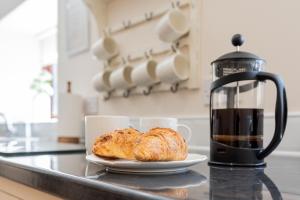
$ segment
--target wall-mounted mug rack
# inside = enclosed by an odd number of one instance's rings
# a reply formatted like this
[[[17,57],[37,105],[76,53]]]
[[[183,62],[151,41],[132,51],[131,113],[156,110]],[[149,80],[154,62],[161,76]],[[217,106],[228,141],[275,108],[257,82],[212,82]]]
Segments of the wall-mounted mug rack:
[[[133,94],[141,94],[148,96],[157,88],[164,86],[166,89],[163,90],[170,90],[172,93],[176,93],[180,87],[180,85],[183,85],[188,78],[188,75],[184,75],[183,77],[177,77],[176,70],[178,68],[188,67],[188,62],[185,57],[185,55],[181,53],[181,49],[188,47],[188,43],[182,37],[182,40],[175,43],[162,46],[158,48],[152,48],[145,51],[136,51],[140,54],[130,54],[125,57],[119,57],[112,62],[108,63],[107,64],[103,72],[99,73],[107,75],[109,71],[109,80],[107,80],[107,76],[105,76],[106,80],[98,80],[98,85],[103,84],[97,88],[102,87],[104,83],[110,87],[109,89],[105,88],[100,90],[95,87],[98,92],[104,92],[103,99],[107,101],[112,97],[117,96],[122,96],[126,98]],[[152,59],[155,60],[155,57],[160,56],[165,54],[169,56],[166,59],[155,65],[154,73],[161,78],[156,81],[154,81],[144,84],[148,76],[144,74],[149,71],[146,64],[151,63]],[[185,59],[179,62],[182,66],[173,66],[175,59]],[[138,66],[133,66],[129,63],[138,61],[145,61]],[[130,68],[132,69],[126,72],[125,68]],[[155,73],[163,73],[165,74],[162,76]],[[164,68],[162,70],[156,69],[158,67]],[[132,80],[138,79],[135,84]],[[137,90],[137,88],[141,88],[143,90]],[[166,85],[170,85],[168,89]],[[185,60],[185,66],[183,66],[184,63]],[[132,76],[136,77],[138,78],[133,78]],[[165,69],[170,71],[163,70]]]
[[[156,25],[163,24],[164,28],[168,28],[168,21],[162,20],[173,11],[179,11],[190,18],[187,20],[195,19],[195,15],[199,14],[199,10],[195,11],[195,5],[199,6],[198,1],[188,0],[180,0],[174,1],[167,5],[167,1],[164,1],[164,6],[157,6],[157,9],[152,9],[152,11],[148,11],[141,15],[141,12],[136,12],[138,17],[131,17],[125,21],[126,15],[119,15],[107,24],[100,30],[104,30],[104,36],[114,38],[119,43],[120,51],[119,55],[102,61],[104,71],[112,71],[112,74],[128,65],[132,67],[136,77],[142,76],[144,81],[147,76],[143,75],[145,68],[138,70],[138,68],[142,68],[141,65],[151,59],[156,60],[157,64],[155,71],[159,76],[158,81],[148,82],[139,82],[137,77],[130,85],[114,83],[123,78],[113,78],[113,87],[108,91],[101,91],[105,101],[113,97],[122,97],[127,98],[133,95],[141,95],[148,96],[154,93],[165,91],[171,91],[173,94],[182,89],[187,88],[191,89],[198,88],[197,81],[199,63],[199,48],[195,46],[195,41],[199,43],[199,39],[191,40],[191,37],[200,36],[195,28],[200,27],[195,25],[195,20],[191,24],[191,29],[183,34],[179,34],[179,38],[175,33],[174,39],[167,41],[163,41],[160,37],[156,39],[147,33],[151,33],[154,28],[148,28]],[[137,45],[140,40],[135,40],[137,43],[131,47],[126,48],[127,38],[131,38],[131,42],[134,35],[141,34],[141,29],[149,30],[144,36],[149,38],[153,47],[149,47],[149,43],[146,45]],[[180,56],[186,56],[191,63],[187,64],[189,69],[186,70],[187,67],[176,67],[171,64],[176,62],[173,60],[182,58],[174,58],[179,54],[183,54]],[[121,9],[123,5],[117,8],[114,4],[110,9]],[[172,30],[164,34],[173,34]],[[132,73],[129,74],[132,80]],[[133,83],[137,80],[137,84]],[[165,67],[160,67],[162,65]]]

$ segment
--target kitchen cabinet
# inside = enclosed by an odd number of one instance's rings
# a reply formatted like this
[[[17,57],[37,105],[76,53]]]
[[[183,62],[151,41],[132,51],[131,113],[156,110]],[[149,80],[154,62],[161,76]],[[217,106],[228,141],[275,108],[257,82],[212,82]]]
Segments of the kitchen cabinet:
[[[48,200],[58,200],[62,199],[50,194],[34,189],[24,185],[7,179],[2,177],[0,177],[0,199],[11,200],[18,200],[22,199],[29,200],[41,200],[39,199]]]

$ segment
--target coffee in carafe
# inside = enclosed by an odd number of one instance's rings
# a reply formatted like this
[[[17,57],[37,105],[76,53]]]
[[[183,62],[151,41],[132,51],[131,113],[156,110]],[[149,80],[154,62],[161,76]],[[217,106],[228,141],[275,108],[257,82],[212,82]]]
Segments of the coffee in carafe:
[[[283,136],[285,130],[287,117],[287,104],[285,88],[282,80],[276,75],[269,73],[263,71],[265,65],[265,61],[252,53],[244,52],[239,50],[245,39],[239,34],[235,34],[232,39],[232,44],[237,47],[236,51],[224,55],[212,62],[213,72],[213,81],[211,85],[210,102],[210,160],[209,164],[216,165],[243,166],[258,166],[265,165],[264,158],[270,154],[279,144]],[[263,147],[263,128],[264,108],[263,110],[264,84],[268,80],[275,84],[277,93],[276,99],[275,118],[275,130],[273,138],[266,148]]]
[[[212,134],[213,140],[221,143],[235,147],[242,148],[263,148],[263,109],[230,108],[228,109],[212,109]]]

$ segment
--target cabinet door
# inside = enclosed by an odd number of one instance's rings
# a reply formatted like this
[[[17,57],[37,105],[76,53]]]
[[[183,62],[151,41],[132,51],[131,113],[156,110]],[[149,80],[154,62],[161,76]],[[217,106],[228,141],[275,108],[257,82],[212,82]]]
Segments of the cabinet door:
[[[2,177],[0,177],[0,200],[4,199],[7,200],[34,200],[41,200],[39,199],[48,200],[61,200],[61,198],[59,198],[50,194],[37,190],[27,186],[10,180]]]

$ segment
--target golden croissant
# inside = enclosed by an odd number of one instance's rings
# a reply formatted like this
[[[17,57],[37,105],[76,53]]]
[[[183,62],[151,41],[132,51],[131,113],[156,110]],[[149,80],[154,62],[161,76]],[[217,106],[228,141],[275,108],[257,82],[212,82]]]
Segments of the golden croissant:
[[[184,160],[187,156],[187,145],[185,141],[181,135],[175,131],[171,129],[167,128],[153,128],[148,132],[144,134],[132,128],[127,128],[129,129],[117,130],[103,135],[97,138],[92,150],[93,153],[99,156],[113,158],[119,158],[132,160],[147,161],[161,161]]]
[[[128,159],[130,160],[135,159],[132,149],[134,148],[135,143],[137,139],[141,134],[141,133],[136,130],[132,128],[127,128],[129,129],[116,130],[112,132],[103,135],[97,138],[93,146],[92,152],[96,155],[104,157],[113,158],[119,158]]]
[[[187,156],[188,151],[186,142],[180,134],[173,130],[169,128],[153,128],[148,132],[142,135],[138,140],[137,144],[134,148],[134,155],[136,160],[145,161],[165,161],[180,160],[184,160]]]

